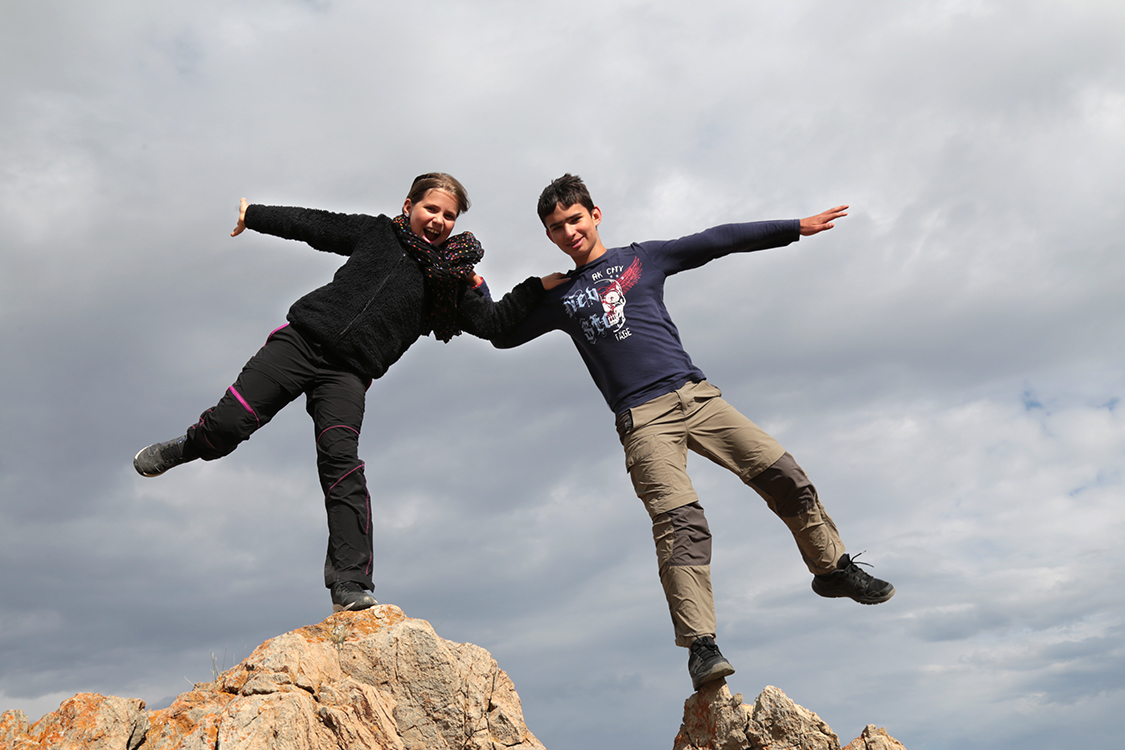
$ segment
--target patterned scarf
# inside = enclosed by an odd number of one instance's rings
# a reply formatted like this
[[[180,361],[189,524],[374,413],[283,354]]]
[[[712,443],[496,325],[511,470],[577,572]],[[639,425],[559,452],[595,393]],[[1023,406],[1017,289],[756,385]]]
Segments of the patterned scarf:
[[[474,267],[483,257],[484,252],[479,242],[471,232],[464,232],[449,238],[441,245],[432,245],[411,231],[407,218],[401,214],[392,220],[400,242],[408,252],[422,267],[430,304],[427,315],[426,324],[440,341],[447,342],[462,332],[456,324],[458,298],[464,281],[471,281],[474,275]]]

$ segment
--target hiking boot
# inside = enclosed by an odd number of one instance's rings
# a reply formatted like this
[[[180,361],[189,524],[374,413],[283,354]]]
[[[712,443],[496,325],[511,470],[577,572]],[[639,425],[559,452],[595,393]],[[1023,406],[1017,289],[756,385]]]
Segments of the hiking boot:
[[[815,575],[811,585],[814,592],[823,597],[834,598],[850,598],[862,604],[874,605],[891,599],[895,592],[894,586],[885,581],[875,578],[859,568],[856,561],[844,554],[837,563],[837,571],[825,574]]]
[[[139,474],[146,477],[156,477],[190,459],[185,456],[186,435],[169,441],[153,444],[139,451],[134,458],[134,467]]]
[[[695,691],[699,690],[701,686],[707,683],[733,674],[735,670],[721,653],[712,636],[699,636],[690,647],[688,669]]]
[[[369,608],[379,603],[360,583],[349,581],[335,583],[331,588],[331,595],[334,613],[342,611],[357,611]]]

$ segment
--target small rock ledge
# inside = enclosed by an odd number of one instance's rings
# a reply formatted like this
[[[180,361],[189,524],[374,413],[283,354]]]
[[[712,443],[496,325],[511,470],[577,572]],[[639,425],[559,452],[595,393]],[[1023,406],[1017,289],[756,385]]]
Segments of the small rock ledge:
[[[776,687],[767,686],[752,706],[744,704],[742,694],[732,695],[724,679],[703,686],[685,702],[683,723],[674,741],[673,750],[906,750],[903,746],[881,729],[869,724],[862,734],[842,749],[838,737],[818,715],[798,705]]]

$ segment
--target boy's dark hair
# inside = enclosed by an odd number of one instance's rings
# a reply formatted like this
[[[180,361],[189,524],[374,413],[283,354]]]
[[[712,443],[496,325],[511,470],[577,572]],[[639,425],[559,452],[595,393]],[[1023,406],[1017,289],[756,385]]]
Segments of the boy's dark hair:
[[[431,189],[438,189],[447,192],[454,196],[458,203],[459,213],[463,213],[469,210],[471,204],[464,186],[450,174],[437,172],[419,175],[414,180],[407,197],[413,203],[420,202]]]
[[[581,205],[591,212],[595,207],[589,192],[582,179],[578,176],[567,173],[552,181],[542,192],[538,201],[537,211],[540,219],[545,223],[545,218],[560,206],[564,208],[577,204]]]

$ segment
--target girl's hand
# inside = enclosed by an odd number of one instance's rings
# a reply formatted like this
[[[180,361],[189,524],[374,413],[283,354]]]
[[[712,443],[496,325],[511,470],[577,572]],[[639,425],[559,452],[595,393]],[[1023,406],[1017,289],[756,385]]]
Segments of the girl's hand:
[[[545,276],[541,279],[544,289],[548,291],[559,285],[569,278],[564,273],[556,272]]]
[[[239,217],[236,227],[232,230],[231,235],[233,237],[242,233],[245,229],[245,216],[247,208],[249,204],[245,198],[241,198]]]

